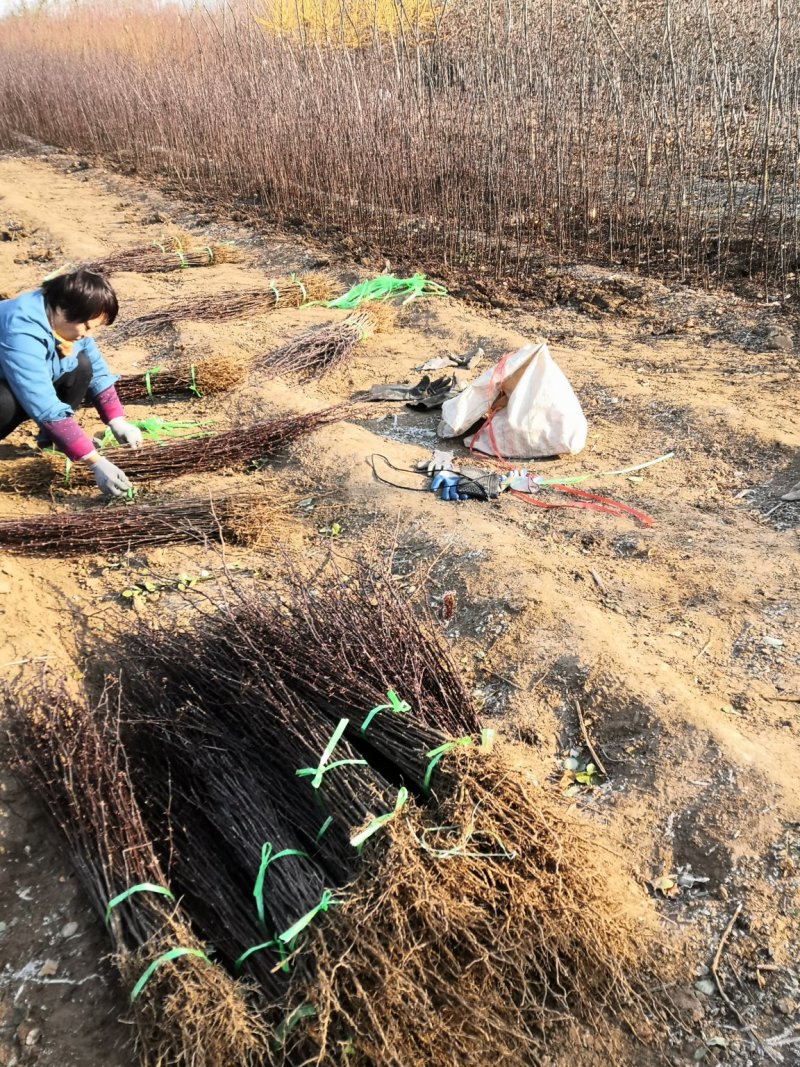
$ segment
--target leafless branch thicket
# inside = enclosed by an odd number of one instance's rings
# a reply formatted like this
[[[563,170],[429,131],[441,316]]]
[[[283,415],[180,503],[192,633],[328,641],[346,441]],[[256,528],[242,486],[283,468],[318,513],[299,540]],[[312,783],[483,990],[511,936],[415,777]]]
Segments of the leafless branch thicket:
[[[227,202],[246,201],[278,220],[302,219],[329,237],[353,235],[394,258],[457,267],[525,283],[542,264],[586,258],[715,284],[752,276],[778,297],[797,286],[800,140],[800,0],[468,0],[444,2],[423,26],[403,15],[402,0],[389,0],[399,6],[395,33],[374,32],[355,47],[309,34],[271,36],[249,10],[224,4],[208,9],[70,7],[63,14],[21,15],[0,22],[0,145],[13,146],[19,133],[80,152],[115,159],[145,175],[167,175],[183,189]]]

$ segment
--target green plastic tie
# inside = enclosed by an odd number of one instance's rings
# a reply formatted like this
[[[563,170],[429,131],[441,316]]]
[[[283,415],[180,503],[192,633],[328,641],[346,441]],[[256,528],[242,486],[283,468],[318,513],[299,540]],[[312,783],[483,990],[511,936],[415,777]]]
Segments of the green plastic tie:
[[[295,1009],[276,1027],[271,1042],[274,1049],[278,1049],[282,1047],[290,1033],[298,1024],[302,1019],[317,1015],[316,1009],[310,1004],[304,1004]]]
[[[182,269],[188,268],[189,265],[184,254],[182,249],[179,245],[175,250],[175,254],[179,257],[180,267]]]
[[[153,394],[152,389],[151,376],[154,376],[162,372],[163,368],[160,366],[154,367],[145,372],[144,379],[147,396],[152,398]]]
[[[203,959],[210,963],[212,962],[204,952],[198,949],[179,947],[170,950],[161,955],[149,965],[137,982],[130,995],[130,1002],[133,1003],[138,997],[151,976],[161,964],[186,956],[192,956]]]
[[[208,263],[209,265],[213,264],[214,260],[214,254],[213,250],[211,246],[203,246],[203,250],[205,250],[207,254],[208,258]]]
[[[41,280],[45,282],[49,281],[61,275],[74,271],[76,268],[75,264],[68,262],[51,272]]]
[[[193,364],[190,365],[190,377],[191,379],[189,387],[189,392],[196,396],[198,398],[202,398],[202,394],[197,385],[196,380],[196,366]]]
[[[422,296],[440,296],[447,295],[446,288],[429,280],[423,273],[416,273],[412,277],[403,279],[390,275],[382,275],[355,285],[347,292],[333,301],[319,302],[323,307],[353,310],[365,301],[385,300],[404,296],[402,303],[406,304]]]
[[[490,728],[486,728],[481,730],[480,734],[481,738],[480,751],[492,752],[496,738],[496,730]]]
[[[376,818],[362,831],[351,838],[349,843],[359,850],[365,841],[398,815],[405,805],[408,800],[409,795],[408,791],[405,787],[401,787],[398,792],[394,809]]]
[[[143,420],[129,420],[142,431],[143,435],[160,445],[164,439],[189,439],[210,436],[210,432],[202,430],[201,426],[208,425],[208,420],[201,422],[189,420],[165,421],[155,415]],[[107,429],[100,443],[100,448],[116,447],[117,442],[111,429]]]
[[[270,281],[269,283],[269,287],[272,291],[274,295],[275,300],[274,307],[278,306],[280,302],[280,292],[274,282]]]
[[[318,844],[333,822],[333,816],[328,816],[321,826],[315,837],[315,844]]]
[[[410,706],[406,701],[400,701],[396,693],[393,689],[389,689],[386,695],[389,703],[376,706],[370,710],[360,728],[360,732],[364,734],[374,717],[382,710],[388,710],[395,714],[404,714],[412,710]]]
[[[153,247],[159,249],[162,253],[166,254],[167,250],[164,244],[159,242],[155,241],[151,243]]]
[[[311,784],[314,789],[319,789],[325,773],[335,768],[346,765],[367,765],[367,761],[363,759],[344,759],[329,764],[328,761],[336,746],[341,739],[349,723],[349,719],[343,718],[338,724],[316,768],[304,768],[296,770],[296,776],[301,777],[313,776]]]
[[[290,281],[300,289],[302,298],[301,305],[307,303],[308,298],[307,289],[303,283],[293,272],[290,276]]]
[[[628,475],[653,466],[667,460],[674,458],[674,453],[670,452],[656,458],[631,467],[603,472],[597,472],[566,478],[552,479],[534,478],[532,483],[538,486],[559,485],[572,485],[594,479],[601,479],[606,477]]]
[[[290,969],[289,965],[286,959],[286,949],[282,942],[276,939],[275,939],[253,946],[245,951],[234,963],[235,970],[238,972],[248,958],[256,952],[271,948],[275,949],[279,952],[281,959],[281,964],[280,969],[287,973]]]
[[[135,894],[141,892],[147,892],[156,893],[164,896],[171,900],[175,900],[173,894],[165,887],[150,883],[140,883],[130,887],[110,900],[107,906],[104,919],[106,926],[109,923],[112,910],[117,906]]]
[[[273,847],[271,843],[265,842],[262,846],[261,861],[254,887],[253,894],[255,898],[259,925],[266,932],[263,891],[266,873],[270,864],[281,858],[288,856],[295,856],[305,858],[309,858],[305,852],[293,849],[285,849],[272,855]]]
[[[68,486],[70,481],[70,476],[72,465],[72,461],[67,457],[65,457],[64,486]]]
[[[474,742],[470,735],[461,738],[449,741],[427,752],[426,755],[430,760],[427,767],[424,778],[423,785],[424,790],[428,790],[430,786],[430,780],[434,769],[444,755],[459,746],[469,746]]]
[[[340,905],[344,902],[334,899],[333,892],[324,889],[320,902],[311,909],[286,931],[278,936],[279,941],[290,945],[296,938],[314,919],[319,913],[328,911],[329,907]]]

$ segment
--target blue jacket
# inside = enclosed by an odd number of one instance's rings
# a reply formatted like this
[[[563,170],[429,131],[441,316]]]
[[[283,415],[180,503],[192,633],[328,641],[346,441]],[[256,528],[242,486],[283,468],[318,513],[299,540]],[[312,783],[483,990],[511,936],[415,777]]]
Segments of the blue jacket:
[[[56,346],[57,342],[48,322],[42,290],[32,290],[9,300],[0,301],[0,381],[5,381],[21,407],[39,424],[57,421],[73,415],[72,409],[58,398],[54,386],[55,380],[77,367],[77,356],[82,352],[89,358],[94,372],[86,395],[92,400],[119,379],[112,374],[92,338],[83,338],[73,343],[71,355],[61,358]]]

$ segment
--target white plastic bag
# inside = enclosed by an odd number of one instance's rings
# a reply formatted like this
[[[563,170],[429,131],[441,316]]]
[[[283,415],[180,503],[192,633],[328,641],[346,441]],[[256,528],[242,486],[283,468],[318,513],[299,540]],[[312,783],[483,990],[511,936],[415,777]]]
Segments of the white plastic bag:
[[[522,459],[578,453],[585,447],[587,433],[587,423],[578,399],[564,374],[552,358],[546,344],[528,345],[505,356],[458,395],[445,402],[437,432],[441,438],[460,436],[486,416],[486,421],[472,437],[466,438],[464,444],[478,451],[506,459]]]

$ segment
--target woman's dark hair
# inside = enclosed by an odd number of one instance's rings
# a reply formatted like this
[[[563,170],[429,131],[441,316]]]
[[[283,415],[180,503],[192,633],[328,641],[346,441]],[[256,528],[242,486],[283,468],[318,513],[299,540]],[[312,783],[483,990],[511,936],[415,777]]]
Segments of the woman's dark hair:
[[[111,325],[117,316],[119,310],[117,296],[108,281],[103,275],[81,269],[71,273],[59,275],[43,282],[41,286],[47,306],[53,310],[59,307],[68,321],[78,323],[84,323],[103,315],[106,324]]]

